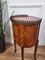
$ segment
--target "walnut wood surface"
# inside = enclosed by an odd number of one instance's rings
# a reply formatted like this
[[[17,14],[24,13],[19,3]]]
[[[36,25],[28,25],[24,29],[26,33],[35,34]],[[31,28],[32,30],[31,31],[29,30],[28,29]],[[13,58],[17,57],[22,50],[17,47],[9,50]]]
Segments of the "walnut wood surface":
[[[19,46],[21,46],[21,52],[22,52],[22,60],[24,60],[24,56],[23,56],[24,54],[23,53],[25,52],[23,51],[25,47],[31,47],[35,45],[35,50],[34,50],[34,60],[36,60],[36,51],[37,51],[37,47],[38,47],[38,35],[39,35],[39,28],[40,28],[41,19],[40,18],[34,17],[33,16],[27,16],[27,15],[25,15],[23,16],[23,15],[20,15],[20,16],[11,16],[10,20],[11,19],[12,22],[12,27],[13,27],[13,36],[14,36],[14,39],[15,41],[14,41],[14,45],[18,44]],[[16,47],[16,46],[15,46]],[[16,49],[16,48],[15,49]]]
[[[18,19],[19,18],[19,23],[17,19],[17,22],[15,22],[15,20],[11,19],[12,22],[12,26],[13,26],[13,34],[14,34],[14,40],[16,40],[16,43],[21,46],[23,45],[24,47],[29,47],[35,45],[38,39],[38,33],[39,33],[40,22],[41,22],[41,19],[40,18],[34,17],[33,16],[29,16],[29,17],[28,16],[25,16],[25,17],[22,16],[19,16],[17,17],[17,16],[13,16],[12,18],[17,18]],[[24,21],[25,20],[21,21],[21,19],[24,19],[24,18],[26,19],[27,18],[27,20]],[[27,21],[28,19],[30,19],[29,21]],[[23,23],[25,23],[25,25]],[[20,18],[22,18],[20,19]],[[37,19],[36,18],[37,18]],[[34,19],[34,20],[33,19]],[[36,20],[35,20],[36,19]],[[21,22],[20,21],[21,21]],[[25,22],[26,21],[26,22]],[[22,22],[23,22],[23,23]],[[20,24],[19,24],[20,23]],[[21,23],[22,23],[22,24]],[[29,25],[28,25],[29,24]]]

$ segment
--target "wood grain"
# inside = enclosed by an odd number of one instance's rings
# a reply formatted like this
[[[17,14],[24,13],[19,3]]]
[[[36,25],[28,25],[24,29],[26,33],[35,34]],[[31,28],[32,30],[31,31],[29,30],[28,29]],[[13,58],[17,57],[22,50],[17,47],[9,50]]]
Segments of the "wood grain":
[[[11,45],[10,47],[9,43],[6,50],[4,53],[0,53],[0,60],[21,60],[21,53],[20,46],[17,45],[17,51],[18,52],[14,53],[14,45]],[[33,54],[34,52],[34,47],[30,48],[26,48],[24,49],[25,53],[24,51],[25,55],[24,53],[24,59],[27,60],[34,60]],[[37,56],[37,60],[45,60],[45,46],[43,47],[44,46],[40,47],[42,46],[38,47],[37,54],[36,58]]]

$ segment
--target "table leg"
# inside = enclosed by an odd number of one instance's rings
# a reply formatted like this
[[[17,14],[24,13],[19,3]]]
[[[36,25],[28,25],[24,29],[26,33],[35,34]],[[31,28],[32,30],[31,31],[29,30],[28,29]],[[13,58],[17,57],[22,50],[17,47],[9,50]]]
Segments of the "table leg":
[[[34,60],[36,60],[36,54],[38,45],[38,41],[37,39],[37,44],[35,45],[34,56]]]
[[[14,46],[15,48],[14,52],[16,52],[16,41],[14,39]]]
[[[22,60],[24,60],[24,47],[21,47],[21,50]]]

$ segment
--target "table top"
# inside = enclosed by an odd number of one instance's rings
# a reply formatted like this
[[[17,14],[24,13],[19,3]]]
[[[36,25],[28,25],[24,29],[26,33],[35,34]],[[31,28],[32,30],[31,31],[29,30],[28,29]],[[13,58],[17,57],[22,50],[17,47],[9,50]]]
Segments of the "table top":
[[[23,24],[30,24],[36,22],[34,23],[38,22],[37,23],[41,22],[41,18],[36,17],[32,16],[12,16],[11,19],[11,21],[16,23]]]

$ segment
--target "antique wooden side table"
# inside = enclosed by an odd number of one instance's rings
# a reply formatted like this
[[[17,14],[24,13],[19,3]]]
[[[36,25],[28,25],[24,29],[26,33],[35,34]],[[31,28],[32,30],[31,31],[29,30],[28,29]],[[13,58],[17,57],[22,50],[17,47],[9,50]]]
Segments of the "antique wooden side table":
[[[22,15],[18,15],[14,16],[11,16],[10,19],[12,22],[13,31],[14,41],[15,51],[16,53],[16,45],[17,43],[20,47],[21,45],[21,48],[22,60],[24,60],[24,48],[27,47],[25,48],[30,47],[31,47],[35,45],[34,56],[34,60],[36,60],[36,53],[38,45],[38,39],[39,31],[41,20],[40,18],[32,16]]]

